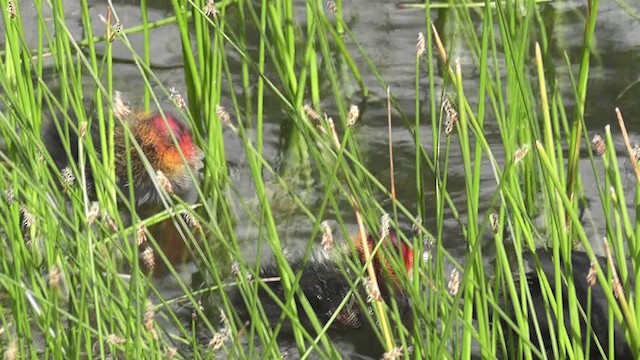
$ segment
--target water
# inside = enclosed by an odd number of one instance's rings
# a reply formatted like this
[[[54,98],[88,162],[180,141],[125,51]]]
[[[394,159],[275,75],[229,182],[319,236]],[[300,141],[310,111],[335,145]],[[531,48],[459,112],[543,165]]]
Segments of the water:
[[[640,23],[611,2],[602,1],[596,31],[596,41],[591,63],[585,117],[588,133],[604,133],[605,124],[611,124],[618,153],[622,157],[623,147],[614,112],[615,106],[622,109],[632,141],[640,141],[640,123],[634,119],[640,111],[640,86],[633,86],[623,92],[638,79],[640,70]],[[425,32],[423,10],[398,9],[392,0],[353,0],[345,3],[344,18],[390,87],[405,115],[410,119],[415,118],[414,91],[415,51],[418,31]],[[360,98],[355,84],[341,95],[361,108],[361,120],[355,131],[367,168],[384,183],[388,185],[389,171],[385,90],[366,69],[363,59],[354,46],[349,46],[371,92],[367,99]],[[573,105],[568,75],[570,71],[577,77],[578,66],[567,68],[564,56],[577,65],[581,55],[585,8],[584,1],[564,1],[543,6],[552,57],[557,69],[565,104]],[[151,66],[155,74],[166,87],[175,87],[178,92],[185,94],[180,43],[176,26],[170,25],[151,30]],[[397,198],[414,213],[416,200],[413,138],[394,113],[393,128]],[[311,223],[304,215],[293,210],[287,200],[281,200],[274,208],[278,228],[285,246],[292,254],[304,248],[310,235]],[[113,54],[118,63],[114,68],[114,87],[134,104],[141,102],[144,84],[127,50],[116,41]],[[283,113],[276,99],[267,99],[264,150],[265,158],[277,168],[282,164],[283,152],[279,138]],[[588,235],[593,239],[601,239],[605,232],[595,181],[586,152],[582,152],[581,166],[586,194],[592,205],[587,211]],[[241,193],[253,194],[248,167],[240,143],[231,132],[225,132],[225,143],[232,180]],[[464,221],[466,203],[460,152],[454,145],[451,154],[448,190]],[[444,80],[436,74],[436,94],[428,94],[426,65],[421,75],[422,90],[419,96],[422,101],[421,116],[425,123],[421,129],[422,143],[428,152],[432,152],[430,118],[428,101],[432,95],[439,98]],[[479,75],[469,54],[459,42],[453,45],[452,58],[459,57],[463,68],[466,94],[471,99],[475,98]],[[467,251],[457,223],[450,215],[445,218],[444,246],[455,256],[461,257]],[[126,28],[140,23],[139,4],[131,1],[115,1],[116,11]],[[245,257],[252,258],[256,256],[254,240],[258,233],[254,227],[238,227],[237,234],[243,245]],[[66,9],[69,29],[76,40],[83,37],[79,6],[72,1]],[[482,214],[495,188],[495,178],[487,165],[481,173],[481,197],[485,202],[480,210]],[[489,116],[486,120],[487,138],[497,158],[502,159],[501,141],[495,121]],[[152,21],[168,16],[172,10],[168,1],[149,1],[149,16]],[[95,32],[102,35],[104,28],[98,16],[106,13],[105,1],[93,1],[91,13]],[[322,200],[322,184],[312,183],[312,191],[303,194],[311,209]],[[426,172],[427,183],[425,203],[434,204],[433,176]],[[36,24],[34,9],[22,5],[23,22]],[[130,35],[130,40],[135,50],[142,53],[142,35]],[[332,94],[326,85],[322,95],[328,107],[324,110],[331,113]],[[230,59],[235,82],[240,83],[240,70],[237,59]],[[179,294],[166,279],[161,286],[166,294]],[[303,18],[304,2],[296,3],[297,18]],[[195,266],[188,263],[181,270],[186,279]],[[275,189],[271,189],[272,199],[286,198]],[[428,230],[436,227],[433,219],[424,219]],[[432,16],[436,24],[444,12],[433,11]],[[27,43],[35,44],[35,33],[27,33]],[[230,105],[230,97],[226,92],[221,103]],[[160,98],[163,107],[172,107],[168,99]],[[55,88],[55,77],[44,79]],[[240,210],[238,224],[246,220]],[[86,82],[88,91],[93,80],[87,78]],[[352,212],[344,201],[345,212]],[[388,206],[388,201],[378,199]],[[454,41],[462,42],[459,36]]]

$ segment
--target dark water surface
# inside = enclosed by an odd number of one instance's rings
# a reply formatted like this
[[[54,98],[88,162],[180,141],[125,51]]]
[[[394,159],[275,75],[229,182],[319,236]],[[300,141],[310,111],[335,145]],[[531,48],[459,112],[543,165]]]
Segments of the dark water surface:
[[[617,151],[622,154],[623,146],[614,112],[615,106],[622,109],[632,141],[640,141],[640,86],[632,87],[621,97],[623,90],[637,80],[640,74],[640,21],[635,20],[610,1],[601,1],[596,32],[597,42],[591,65],[585,119],[589,133],[603,133],[605,124],[611,124]],[[418,32],[425,32],[423,10],[398,9],[392,0],[345,0],[344,18],[398,99],[402,111],[410,120],[415,117],[414,89],[415,53]],[[372,94],[366,99],[359,97],[356,84],[345,88],[342,96],[361,107],[361,120],[355,130],[366,165],[383,183],[388,183],[389,171],[387,140],[385,91],[368,71],[355,46],[350,47]],[[568,76],[570,70],[577,77],[578,65],[568,69],[565,64],[565,52],[573,64],[578,64],[581,55],[585,8],[584,1],[564,1],[544,5],[544,15],[551,38],[550,46],[566,104],[573,104]],[[151,30],[152,68],[163,84],[185,94],[179,34],[176,26],[171,25]],[[415,213],[415,179],[413,138],[395,114],[393,131],[397,195],[399,200]],[[283,242],[292,254],[305,247],[310,236],[311,222],[284,200],[273,208]],[[116,42],[113,54],[119,61],[114,70],[114,87],[134,104],[141,102],[144,84],[127,50]],[[264,150],[266,159],[277,167],[283,156],[279,140],[281,122],[285,116],[276,100],[267,99]],[[588,157],[584,151],[581,166],[586,194],[593,201],[586,218],[588,235],[593,239],[601,239],[605,233],[595,182]],[[232,178],[239,191],[252,199],[253,190],[242,147],[233,134],[228,132],[225,141]],[[452,145],[448,186],[449,193],[465,220],[465,193],[459,148]],[[479,78],[475,66],[460,37],[454,37],[452,57],[459,57],[463,68],[466,94],[469,99],[475,99]],[[423,104],[421,116],[425,124],[421,127],[422,143],[428,152],[432,151],[429,105],[428,101],[432,95],[439,99],[442,89],[437,87],[436,94],[428,94],[426,68],[422,75],[422,88],[419,96]],[[446,216],[444,245],[452,254],[462,257],[467,244],[461,239],[459,226],[454,219]],[[113,1],[125,28],[141,23],[139,5],[130,1]],[[489,113],[486,120],[486,135],[496,157],[502,159],[502,141],[495,121]],[[238,226],[237,233],[247,257],[254,257],[256,252],[253,240],[258,234],[253,226]],[[70,28],[76,39],[84,38],[77,4],[70,1],[67,10]],[[487,165],[481,175],[481,198],[488,202],[496,186],[491,169]],[[150,20],[160,19],[171,13],[170,1],[150,1]],[[322,198],[323,186],[313,182],[311,190],[301,195],[312,211]],[[103,34],[104,26],[97,17],[106,12],[105,1],[93,1],[92,14],[96,33]],[[427,177],[427,204],[434,203],[434,182],[429,173]],[[241,89],[240,69],[237,60],[231,59],[236,83],[236,88]],[[326,85],[323,96],[327,101],[325,111],[332,113],[333,96]],[[142,35],[130,35],[135,51],[143,52]],[[34,10],[22,5],[24,21],[36,21]],[[181,293],[166,279],[162,286],[168,295]],[[304,19],[304,1],[296,1],[298,18]],[[230,105],[229,86],[224,85],[223,104]],[[432,17],[436,25],[445,12],[434,12]],[[196,267],[188,263],[183,269],[185,277]],[[250,223],[239,209],[239,224]],[[427,230],[436,228],[432,219],[426,219]],[[35,32],[27,35],[27,42],[35,44]],[[169,100],[160,98],[164,106],[171,108]],[[435,84],[443,84],[443,78],[435,78]],[[352,211],[345,201],[345,213]],[[284,196],[273,190],[272,197]],[[49,82],[55,87],[55,79],[49,78]],[[87,79],[88,88],[92,79]]]

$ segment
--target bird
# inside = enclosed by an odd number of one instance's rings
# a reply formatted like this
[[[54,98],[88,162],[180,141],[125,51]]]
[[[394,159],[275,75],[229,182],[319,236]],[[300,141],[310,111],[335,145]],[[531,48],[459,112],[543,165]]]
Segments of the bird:
[[[195,142],[191,131],[185,123],[170,112],[160,113],[149,113],[142,111],[126,111],[121,122],[116,119],[114,128],[115,182],[126,197],[129,193],[129,188],[133,187],[137,206],[161,203],[161,194],[157,189],[153,178],[170,193],[172,192],[189,203],[196,199],[195,185],[191,177],[190,172],[197,176],[203,166],[204,154]],[[70,129],[68,143],[69,149],[65,149],[63,138],[52,121],[44,127],[43,140],[58,169],[63,169],[69,166],[70,162],[78,163],[78,133]],[[99,128],[95,120],[91,129],[94,148],[100,159],[102,154],[100,142]],[[94,175],[87,161],[86,172],[87,185],[90,197],[95,198]],[[129,130],[142,151],[142,157],[131,142],[127,145],[125,140]],[[129,156],[132,175],[131,183],[128,174],[128,160]],[[145,157],[154,172],[148,171],[145,165]]]
[[[322,249],[316,251],[309,261],[295,260],[289,262],[295,274],[301,272],[299,288],[306,298],[317,317],[323,326],[335,317],[329,328],[332,334],[340,338],[345,335],[356,344],[366,344],[367,349],[359,349],[358,353],[368,353],[378,357],[384,351],[381,344],[375,344],[370,340],[376,338],[366,313],[372,310],[360,305],[355,297],[349,295],[354,283],[358,276],[352,269],[346,270],[336,262],[345,260],[345,250],[338,247],[328,252]],[[382,238],[381,248],[373,255],[371,261],[379,288],[380,298],[388,304],[394,298],[405,325],[412,319],[410,302],[402,284],[402,276],[395,271],[389,260],[390,252],[395,252],[402,263],[402,269],[410,277],[413,268],[414,254],[411,246],[399,238],[392,229],[388,235]],[[282,308],[278,302],[285,300],[285,292],[275,265],[261,269],[260,276],[269,292],[260,286],[257,294],[270,325],[274,326],[279,322],[282,315]],[[251,312],[238,287],[227,291],[230,301],[242,322],[251,321]],[[365,244],[361,236],[357,235],[351,239],[357,255],[356,263],[361,269],[366,263]],[[302,307],[297,294],[298,320],[307,329],[312,329],[312,324]],[[374,297],[366,288],[370,287],[370,281],[366,280],[355,289],[363,299]],[[371,251],[376,247],[378,236],[367,235],[365,242]],[[289,323],[285,321],[280,333],[287,333]],[[268,292],[275,294],[279,301],[275,300]],[[339,256],[332,256],[333,251],[339,252]],[[340,308],[346,297],[346,304]]]
[[[592,260],[585,252],[573,251],[571,257],[572,274],[564,274],[562,289],[564,326],[571,337],[571,326],[568,299],[568,290],[565,279],[571,276],[575,289],[575,296],[580,308],[587,312],[590,293],[591,298],[590,317],[590,322],[587,324],[584,318],[580,315],[581,340],[583,344],[583,351],[589,350],[590,358],[603,358],[594,338],[597,338],[603,349],[605,355],[609,356],[609,301],[602,287],[598,282],[590,283],[587,275],[592,267]],[[529,336],[531,341],[537,348],[543,349],[537,337],[533,316],[537,321],[540,331],[544,349],[548,356],[553,356],[550,334],[552,327],[557,332],[558,327],[557,318],[549,306],[540,283],[540,274],[535,271],[530,271],[525,274],[531,297],[531,301],[534,312],[529,307]],[[625,339],[624,331],[615,318],[613,336],[615,359],[630,359],[634,358],[631,348]],[[546,250],[538,250],[536,254],[539,261],[542,273],[544,273],[552,288],[555,271],[553,258],[550,252]],[[598,262],[606,276],[610,271],[606,258],[597,256],[594,261]],[[528,254],[523,257],[533,270],[535,268],[535,256]],[[549,309],[551,316],[551,321],[547,318],[545,309]],[[590,343],[586,344],[587,335],[591,331]],[[514,334],[516,340],[518,335]]]

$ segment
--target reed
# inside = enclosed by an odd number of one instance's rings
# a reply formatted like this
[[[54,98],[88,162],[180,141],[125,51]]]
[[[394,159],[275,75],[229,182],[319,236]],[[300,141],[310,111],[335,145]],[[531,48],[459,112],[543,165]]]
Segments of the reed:
[[[566,66],[579,65],[579,72],[561,78],[550,55],[549,31],[540,0],[399,4],[403,11],[424,11],[424,28],[416,30],[415,75],[415,108],[404,109],[345,19],[341,1],[307,1],[298,9],[292,1],[240,1],[172,0],[166,18],[151,22],[149,1],[140,2],[140,25],[122,24],[119,6],[107,3],[99,23],[86,0],[79,4],[84,39],[73,35],[63,1],[33,1],[38,27],[24,23],[22,2],[2,0],[5,50],[0,53],[0,191],[0,268],[0,352],[6,358],[154,357],[175,358],[278,358],[293,350],[303,357],[337,358],[343,356],[331,333],[343,309],[358,306],[387,358],[531,358],[607,356],[618,350],[613,335],[619,325],[632,354],[638,355],[640,342],[635,295],[638,251],[640,192],[637,151],[628,141],[622,108],[610,116],[622,135],[608,127],[592,140],[583,120],[599,0],[589,0],[581,59],[566,59]],[[160,188],[161,202],[152,212],[137,205],[133,187],[122,189],[117,184],[116,130],[123,125],[119,111],[129,101],[148,111],[177,113],[193,131],[194,142],[205,151],[203,174],[190,173],[198,198],[193,204]],[[349,291],[325,324],[301,288],[303,273],[295,264],[314,262],[320,237],[346,239],[335,266],[349,279]],[[366,113],[354,103],[374,91],[387,93],[390,176],[373,174],[359,127]],[[152,62],[153,29],[171,25],[179,35],[184,72],[182,92],[163,82]],[[606,240],[588,238],[581,212],[585,191],[581,178],[591,170],[595,176]],[[575,268],[571,258],[578,247],[592,260],[602,247],[609,263],[593,265],[591,277],[602,288],[605,299],[596,299],[596,290],[588,290],[588,305],[578,303],[583,269]],[[121,98],[114,45],[125,47],[144,87],[139,99]],[[376,276],[376,259],[388,261],[410,303],[412,322],[406,322],[399,299],[376,296],[383,284]],[[292,261],[278,217],[295,215],[310,235],[297,261]],[[411,226],[413,231],[398,236],[419,255],[408,275],[401,258],[383,246],[389,230]],[[43,130],[59,132],[65,152],[76,146],[78,162],[60,170],[43,144]],[[399,160],[414,163],[416,199],[399,199],[394,166]],[[174,250],[158,236],[170,231],[197,270],[197,279],[187,281],[174,262]],[[618,151],[613,151],[616,136],[625,140],[624,157],[634,165],[635,199],[628,205]],[[590,323],[595,300],[608,303],[608,336],[583,330]],[[410,131],[415,147],[414,159],[397,159],[392,136],[401,128]],[[131,133],[126,134],[126,177],[130,183],[135,178],[135,157],[145,151]],[[452,218],[467,251],[463,259],[450,255],[445,240]],[[240,182],[227,163],[230,148],[241,153],[246,182]],[[266,293],[284,310],[275,325],[260,297]],[[361,259],[352,240],[354,230],[357,237],[374,234],[374,246],[365,241]],[[465,200],[454,200],[449,192],[452,179],[464,183]],[[237,291],[252,320],[245,323],[232,296]],[[548,248],[554,276],[544,272],[541,248]],[[580,149],[587,148],[591,169],[579,169]],[[276,267],[278,279],[261,278],[270,261]],[[546,305],[538,314],[534,296],[538,285]],[[536,288],[531,286],[525,263],[532,257]],[[166,292],[157,276],[162,266],[172,289]],[[558,318],[543,346],[545,320]],[[283,145],[276,157],[271,152],[272,135]],[[280,122],[266,118],[270,108],[279,108]],[[278,297],[269,285],[280,281],[284,296]],[[35,43],[27,43],[27,31],[36,31]],[[248,246],[255,247],[256,258],[247,257]],[[141,45],[128,38],[141,32]],[[369,89],[371,78],[378,81],[379,89]],[[491,179],[483,179],[483,169],[490,169]],[[267,125],[279,124],[276,136]],[[290,337],[291,349],[280,347]],[[473,63],[460,63],[462,54]]]

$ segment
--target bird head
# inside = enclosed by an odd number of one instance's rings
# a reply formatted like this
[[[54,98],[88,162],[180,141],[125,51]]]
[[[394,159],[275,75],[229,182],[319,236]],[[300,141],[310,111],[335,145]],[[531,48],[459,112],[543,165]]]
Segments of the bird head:
[[[171,191],[188,201],[187,197],[195,196],[195,186],[190,175],[190,171],[196,175],[203,166],[203,151],[194,143],[192,133],[186,124],[170,113],[161,114],[157,113],[150,115],[146,113],[139,113],[129,124],[131,130],[145,155],[156,172],[161,171],[171,185]],[[152,200],[158,194],[154,189],[150,189],[148,185],[144,180],[140,180],[135,186],[140,190],[139,204]]]
[[[388,235],[381,239],[372,235],[368,235],[366,239],[369,249],[369,251],[373,251],[379,241],[383,241],[382,246],[390,252],[397,254],[401,258],[407,275],[410,276],[412,272],[414,260],[414,256],[413,249],[406,243],[400,239],[394,231],[390,230]],[[386,258],[382,249],[379,249],[372,261],[377,276],[379,281],[387,277],[395,287],[399,287],[399,279],[390,261]],[[360,236],[357,236],[355,240],[355,246],[360,256],[360,260],[364,264],[366,261],[364,249],[364,244]]]

